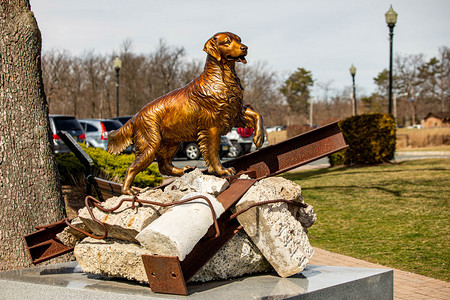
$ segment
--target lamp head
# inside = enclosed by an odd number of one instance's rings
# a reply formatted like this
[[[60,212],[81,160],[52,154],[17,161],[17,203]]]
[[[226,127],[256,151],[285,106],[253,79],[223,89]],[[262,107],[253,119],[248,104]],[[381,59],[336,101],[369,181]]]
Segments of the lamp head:
[[[352,65],[349,70],[350,70],[350,74],[353,76],[357,75],[356,74],[356,68],[352,63]]]
[[[396,22],[397,22],[397,18],[398,14],[393,10],[392,5],[391,5],[389,10],[385,13],[386,22],[388,25],[389,26],[395,26]]]
[[[120,70],[122,66],[122,62],[119,57],[116,57],[113,62],[114,69],[117,71],[119,71]]]

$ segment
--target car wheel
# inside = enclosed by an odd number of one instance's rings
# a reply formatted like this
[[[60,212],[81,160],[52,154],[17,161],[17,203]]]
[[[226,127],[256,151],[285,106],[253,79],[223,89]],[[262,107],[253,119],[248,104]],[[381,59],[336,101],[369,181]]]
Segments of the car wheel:
[[[233,146],[231,148],[229,152],[229,157],[239,157],[241,155],[242,151],[241,145],[236,141],[231,141],[231,142]]]
[[[187,145],[185,149],[186,157],[191,160],[196,160],[200,158],[201,153],[198,145],[194,143],[191,143]]]

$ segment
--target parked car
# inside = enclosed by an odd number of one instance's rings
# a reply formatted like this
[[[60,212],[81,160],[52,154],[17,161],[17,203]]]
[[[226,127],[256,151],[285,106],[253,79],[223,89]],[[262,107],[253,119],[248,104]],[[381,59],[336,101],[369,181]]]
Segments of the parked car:
[[[128,116],[122,116],[110,118],[110,120],[114,120],[118,121],[124,125],[127,121],[133,117],[132,115]]]
[[[265,127],[265,131],[267,132],[271,132],[278,131],[286,130],[287,125],[286,127],[286,125],[282,126],[277,126]]]
[[[107,150],[108,137],[108,133],[113,130],[116,130],[122,127],[122,123],[116,120],[96,119],[79,119],[79,121],[84,130],[86,134],[86,143],[88,147],[103,148],[101,149]]]
[[[74,116],[62,115],[49,115],[50,127],[52,131],[53,136],[54,154],[69,153],[70,150],[57,134],[60,131],[65,131],[69,133],[76,141],[82,143],[86,141],[86,135],[81,125],[78,120]]]
[[[232,157],[238,157],[245,154],[250,153],[253,141],[253,128],[244,128],[240,127],[238,128],[233,128],[226,136],[230,141],[233,147],[230,151],[229,156]]]
[[[201,156],[201,152],[199,146],[197,142],[185,142],[181,143],[177,153],[175,157],[185,157],[190,160],[196,160],[200,158]],[[228,138],[226,136],[222,136],[221,138],[220,145],[220,150],[219,154],[220,158],[227,156],[229,152],[232,147],[232,145]]]

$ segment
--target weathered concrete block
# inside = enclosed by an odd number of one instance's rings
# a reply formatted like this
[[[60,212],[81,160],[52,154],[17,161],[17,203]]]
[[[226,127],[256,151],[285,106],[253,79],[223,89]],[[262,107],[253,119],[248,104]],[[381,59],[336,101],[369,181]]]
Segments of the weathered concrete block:
[[[113,212],[104,212],[96,208],[92,209],[95,218],[102,222],[104,222],[108,231],[108,237],[115,238],[122,240],[136,242],[135,236],[142,230],[161,215],[167,208],[155,205],[145,204],[136,209],[132,209],[132,202],[123,202],[119,209]],[[160,190],[149,190],[139,195],[139,199],[153,201],[161,203],[171,203],[179,200],[185,193],[176,190],[172,191],[164,192]],[[97,235],[103,235],[103,229],[100,225],[93,221],[86,208],[82,208],[78,213],[80,218],[93,233]],[[123,196],[110,198],[101,204],[104,208],[109,209],[118,205],[122,199],[129,199],[131,196],[123,195]]]
[[[75,246],[74,250],[74,254],[83,271],[89,273],[105,275],[109,277],[115,277],[124,278],[141,282],[148,282],[141,256],[143,254],[151,254],[148,250],[137,244],[131,242],[108,238],[103,240],[99,240],[88,237]]]
[[[164,189],[167,191],[177,190],[185,192],[197,192],[201,193],[210,194],[216,196],[226,189],[229,185],[229,183],[226,179],[217,177],[212,175],[206,175],[202,173],[198,168],[178,178]]]
[[[209,205],[205,199],[199,198],[170,208],[170,209],[140,232],[136,237],[140,244],[151,251],[154,254],[170,256],[177,256],[182,261],[206,233],[214,221],[211,209]],[[214,209],[216,219],[224,212],[224,208],[220,202],[211,195],[202,193],[192,192],[184,196],[179,200],[183,200],[197,196],[203,196],[208,198]]]
[[[314,222],[316,217],[311,207],[306,209],[284,203],[276,203],[253,208],[237,217],[240,224],[242,224],[245,231],[261,252],[281,277],[287,277],[302,271],[308,263],[314,252],[309,243],[304,226],[310,226]],[[283,199],[303,202],[301,194],[301,187],[293,182],[280,177],[274,177],[261,180],[251,187],[236,205],[236,212],[246,208],[251,204],[269,200]]]
[[[63,244],[69,247],[73,247],[80,241],[84,238],[86,237],[86,235],[67,226],[62,232],[56,235]],[[76,218],[71,221],[71,225],[82,230],[86,232],[91,233],[90,229],[78,218]]]
[[[143,254],[152,255],[151,251],[137,244],[131,242],[114,239],[97,240],[88,237],[76,245],[74,251],[75,256],[79,264],[84,272],[134,280],[144,283],[149,283],[142,260],[141,255]],[[247,274],[258,273],[272,270],[272,268],[259,251],[251,242],[248,238],[245,233],[238,233],[223,247],[219,251],[191,280],[202,282],[226,279],[241,276]]]
[[[255,245],[251,241],[245,232],[240,231],[228,243],[224,245],[214,257],[206,264],[202,268],[191,280],[197,282],[205,282],[213,280],[221,280],[233,278],[249,274],[272,271],[273,269]]]

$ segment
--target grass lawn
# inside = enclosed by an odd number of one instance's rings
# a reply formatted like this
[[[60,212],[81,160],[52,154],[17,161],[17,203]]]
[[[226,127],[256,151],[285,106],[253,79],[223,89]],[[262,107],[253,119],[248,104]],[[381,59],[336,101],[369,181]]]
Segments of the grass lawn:
[[[310,229],[309,236],[312,245],[334,252],[395,268],[443,280],[450,281],[449,265],[450,261],[450,213],[449,209],[450,195],[450,159],[426,159],[428,160],[407,161],[396,164],[367,167],[338,167],[283,174],[283,177],[294,181],[301,185],[305,202],[314,206],[318,220]]]

